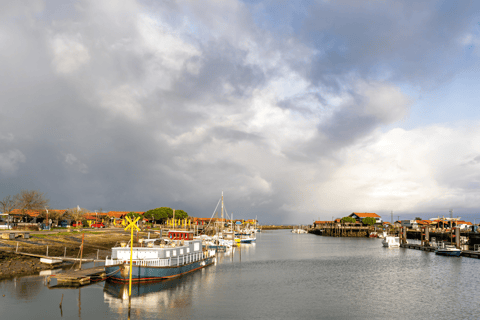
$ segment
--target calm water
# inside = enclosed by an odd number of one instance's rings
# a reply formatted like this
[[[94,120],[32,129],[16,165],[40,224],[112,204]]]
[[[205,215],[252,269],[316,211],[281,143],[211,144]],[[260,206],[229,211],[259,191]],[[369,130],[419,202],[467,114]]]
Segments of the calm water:
[[[478,272],[480,260],[468,258],[441,257],[432,253],[407,249],[393,249],[383,248],[379,239],[339,238],[322,237],[308,234],[299,235],[286,231],[270,231],[258,235],[256,244],[244,245],[233,253],[221,255],[216,265],[174,280],[133,286],[130,319],[303,319],[307,318],[338,319],[475,319],[480,317],[480,298],[476,295],[480,284]],[[128,286],[102,281],[80,289],[49,289],[45,286],[44,277],[35,276],[0,282],[0,319],[128,319]],[[58,306],[64,294],[62,311]]]

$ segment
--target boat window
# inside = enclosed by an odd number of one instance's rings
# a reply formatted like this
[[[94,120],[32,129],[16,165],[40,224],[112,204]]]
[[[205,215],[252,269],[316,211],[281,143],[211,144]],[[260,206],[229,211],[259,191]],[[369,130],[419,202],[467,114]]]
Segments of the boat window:
[[[181,255],[185,252],[184,251],[183,249],[180,249],[180,253]]]
[[[190,253],[190,248],[187,248],[187,253]]]
[[[176,254],[176,250],[171,251],[173,252],[173,256],[174,256],[178,255]]]
[[[170,251],[166,251],[166,256],[167,258],[170,257]]]
[[[194,251],[199,251],[200,249],[200,243],[199,242],[195,242],[194,245]]]

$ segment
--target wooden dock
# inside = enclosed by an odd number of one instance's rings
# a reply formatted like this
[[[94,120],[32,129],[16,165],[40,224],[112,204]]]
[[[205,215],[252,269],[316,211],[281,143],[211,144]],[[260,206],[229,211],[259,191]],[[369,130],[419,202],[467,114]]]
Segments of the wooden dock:
[[[83,284],[90,283],[91,280],[100,280],[104,279],[106,275],[104,266],[100,266],[96,267],[79,270],[73,270],[58,274],[54,276],[50,276],[57,279],[57,282],[59,282],[84,285]]]
[[[433,252],[434,252],[436,248],[431,246],[423,246],[419,244],[401,244],[400,247],[424,251]],[[480,251],[462,250],[461,255],[459,256],[474,258],[480,259]]]

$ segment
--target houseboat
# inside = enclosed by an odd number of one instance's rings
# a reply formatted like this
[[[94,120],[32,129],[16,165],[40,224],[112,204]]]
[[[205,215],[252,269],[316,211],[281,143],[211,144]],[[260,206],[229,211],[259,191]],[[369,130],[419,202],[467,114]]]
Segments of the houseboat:
[[[216,261],[215,250],[203,249],[202,241],[193,238],[193,232],[189,231],[180,231],[172,230],[168,232],[168,239],[148,239],[144,240],[146,246],[130,248],[130,244],[123,243],[120,247],[113,247],[111,258],[106,258],[105,265],[105,269],[107,276],[116,281],[129,281],[130,257],[132,248],[132,281],[136,282],[141,281],[149,281],[173,278],[205,267],[212,264]]]

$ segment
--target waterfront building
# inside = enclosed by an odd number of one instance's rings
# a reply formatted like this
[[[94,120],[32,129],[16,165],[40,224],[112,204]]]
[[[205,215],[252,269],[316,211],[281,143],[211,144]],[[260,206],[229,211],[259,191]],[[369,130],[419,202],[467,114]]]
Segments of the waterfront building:
[[[348,216],[351,217],[352,217],[358,221],[362,222],[361,221],[361,220],[368,217],[375,218],[376,222],[381,224],[382,222],[382,220],[380,216],[375,213],[363,213],[353,212],[353,213]]]

